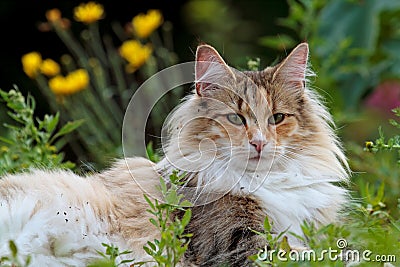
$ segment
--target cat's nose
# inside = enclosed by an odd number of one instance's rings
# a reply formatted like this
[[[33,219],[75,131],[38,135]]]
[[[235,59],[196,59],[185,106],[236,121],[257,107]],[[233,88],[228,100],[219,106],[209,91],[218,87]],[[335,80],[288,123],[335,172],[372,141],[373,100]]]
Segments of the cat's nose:
[[[263,148],[266,144],[266,141],[264,140],[254,140],[250,141],[250,144],[255,147],[255,148],[258,153],[262,153],[261,152]]]

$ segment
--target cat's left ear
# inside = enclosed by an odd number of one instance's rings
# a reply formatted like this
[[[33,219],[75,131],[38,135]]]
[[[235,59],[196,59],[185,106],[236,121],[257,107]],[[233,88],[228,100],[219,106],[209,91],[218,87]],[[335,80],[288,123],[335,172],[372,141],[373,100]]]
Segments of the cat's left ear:
[[[304,88],[306,80],[307,67],[308,65],[309,47],[307,43],[301,43],[293,49],[291,53],[278,65],[274,73],[272,78],[273,82],[279,82],[295,88]]]
[[[213,90],[218,87],[214,85],[220,85],[226,79],[231,79],[235,77],[231,69],[225,62],[216,50],[212,46],[205,44],[198,46],[196,51],[195,72],[195,81],[196,91],[199,96],[207,96]]]

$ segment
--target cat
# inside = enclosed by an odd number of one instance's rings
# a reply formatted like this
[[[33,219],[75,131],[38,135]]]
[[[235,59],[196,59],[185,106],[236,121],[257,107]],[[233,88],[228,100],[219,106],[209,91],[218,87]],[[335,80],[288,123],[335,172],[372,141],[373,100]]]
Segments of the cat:
[[[301,225],[304,221],[318,225],[335,222],[349,201],[349,194],[345,185],[349,181],[350,171],[330,114],[320,98],[309,86],[308,76],[313,75],[308,66],[309,47],[307,43],[300,43],[278,64],[259,71],[239,71],[227,65],[216,49],[207,44],[200,44],[196,51],[194,89],[172,112],[163,128],[166,138],[163,143],[163,157],[157,164],[139,156],[118,160],[107,170],[82,177],[68,171],[33,170],[25,173],[4,176],[0,181],[0,255],[9,254],[7,240],[14,240],[21,256],[32,255],[32,266],[83,266],[100,257],[95,250],[104,251],[100,243],[115,244],[122,250],[131,250],[129,257],[139,261],[152,260],[141,248],[150,240],[159,239],[158,232],[149,222],[148,205],[143,197],[143,192],[156,198],[160,197],[156,189],[160,175],[168,181],[168,175],[176,169],[184,178],[185,184],[179,189],[193,204],[192,217],[185,231],[193,235],[179,266],[250,266],[251,262],[248,258],[266,245],[263,238],[251,230],[262,231],[266,215],[272,223],[272,233],[287,231],[302,237]],[[295,248],[307,245],[293,235],[288,235],[289,244]],[[182,216],[178,211],[174,216]]]

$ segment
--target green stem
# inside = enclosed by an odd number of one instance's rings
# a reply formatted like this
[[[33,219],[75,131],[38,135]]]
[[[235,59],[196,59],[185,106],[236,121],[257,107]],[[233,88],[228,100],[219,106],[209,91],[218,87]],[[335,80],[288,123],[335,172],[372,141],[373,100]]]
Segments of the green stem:
[[[93,73],[95,77],[96,82],[93,87],[95,94],[100,102],[95,106],[92,107],[97,109],[98,105],[102,107],[102,111],[108,111],[110,117],[113,117],[116,122],[118,122],[118,127],[122,126],[119,122],[122,121],[122,116],[123,116],[121,108],[117,105],[114,99],[111,98],[115,95],[115,91],[114,93],[111,86],[107,84],[104,78],[104,69],[98,64],[93,67]]]
[[[396,149],[400,149],[400,145],[394,144],[395,145],[390,145],[390,146],[386,144],[382,144],[375,147],[378,148],[391,149],[395,148]]]
[[[72,96],[68,99],[66,99],[64,103],[66,108],[70,114],[70,117],[74,119],[85,119],[85,123],[77,132],[80,137],[80,139],[93,158],[98,162],[102,162],[104,159],[104,153],[110,151],[109,146],[105,145],[109,143],[107,137],[104,133],[98,126],[99,125],[98,118],[95,117],[94,114],[88,111],[86,105],[81,102],[76,96]]]
[[[173,26],[171,22],[167,21],[166,23],[165,21],[161,28],[164,42],[165,42],[165,47],[170,51],[174,51],[173,32],[172,34],[173,28]]]
[[[88,110],[88,106],[93,111],[93,115],[97,117],[98,121],[100,121],[103,127],[99,128],[106,132],[111,139],[114,146],[117,146],[120,142],[120,135],[118,130],[120,129],[120,125],[119,121],[113,120],[108,114],[104,112],[104,106],[108,106],[98,102],[95,98],[90,90],[92,88],[88,88],[85,92],[83,99],[86,103],[84,109]],[[97,131],[99,130],[98,125],[96,125]]]
[[[110,38],[105,38],[105,44],[109,60],[111,64],[111,69],[114,75],[116,81],[117,87],[123,108],[127,107],[129,100],[128,96],[127,98],[126,96],[127,86],[124,75],[124,72],[121,66],[123,65],[121,58],[113,46]]]
[[[95,117],[94,114],[88,111],[85,104],[80,101],[76,99],[76,96],[71,96],[64,100],[64,104],[66,108],[66,110],[70,113],[70,117],[75,120],[80,119],[85,119],[84,125],[88,127],[80,127],[83,128],[79,131],[84,142],[88,140],[84,140],[90,136],[95,136],[95,140],[105,140],[107,139],[103,131],[99,131],[99,126],[98,128],[99,123],[98,118]],[[81,133],[86,131],[86,133]]]
[[[92,23],[88,25],[90,37],[90,43],[93,50],[96,56],[101,62],[104,66],[108,67],[107,55],[106,54],[102,45],[102,42],[99,30],[98,23]]]
[[[84,146],[90,155],[94,157],[96,162],[100,162],[101,158],[97,156],[102,153],[93,153],[90,145],[87,141],[88,139],[93,140],[93,135],[94,130],[90,129],[91,125],[84,123],[75,134],[76,134],[81,143],[77,140],[71,136],[68,136],[68,143],[71,147],[71,148],[77,156],[87,154],[83,152],[82,145]],[[65,117],[69,117],[66,121],[77,119],[85,118],[85,123],[89,118],[88,114],[76,111],[74,109],[68,108],[70,104],[66,104],[67,101],[64,101],[65,106],[63,114],[69,114]],[[94,137],[96,140],[101,138],[97,132],[95,132],[96,137]],[[98,150],[101,150],[101,148],[97,147]],[[75,103],[75,108],[76,110],[76,105]]]
[[[74,38],[70,31],[64,29],[57,23],[53,23],[55,31],[59,37],[64,43],[71,52],[78,60],[80,66],[88,70],[89,70],[88,57],[84,50]]]

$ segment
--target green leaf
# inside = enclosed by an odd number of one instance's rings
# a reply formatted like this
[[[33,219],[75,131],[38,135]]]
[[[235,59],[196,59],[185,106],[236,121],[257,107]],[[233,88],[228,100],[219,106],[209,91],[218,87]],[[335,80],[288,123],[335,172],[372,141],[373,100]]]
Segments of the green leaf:
[[[106,256],[103,252],[96,250],[97,253],[103,257],[107,257]]]
[[[13,258],[16,258],[17,257],[18,251],[16,244],[15,245],[14,241],[10,240],[9,243],[9,248],[12,254]]]
[[[45,119],[46,123],[45,128],[48,133],[52,133],[55,129],[59,121],[59,117],[60,115],[58,111],[54,117],[52,116],[45,115]]]
[[[272,227],[269,221],[268,216],[266,216],[264,222],[264,226],[263,224],[265,232],[267,232],[267,233],[271,231]]]
[[[176,205],[178,204],[178,200],[177,193],[176,191],[169,191],[165,196],[165,200],[167,204],[172,205]]]
[[[192,214],[190,209],[187,209],[185,212],[183,218],[182,216],[181,224],[184,229],[188,224],[191,218],[191,216]]]
[[[12,145],[15,143],[10,140],[1,136],[0,137],[0,141],[1,141],[8,144]]]
[[[385,183],[382,182],[377,192],[376,198],[377,202],[383,202],[385,191]]]
[[[265,233],[260,232],[251,228],[248,228],[249,230],[257,234],[257,235],[264,236],[265,236]]]
[[[30,256],[32,255],[28,255],[25,262],[25,266],[29,266],[31,262],[32,257]]]
[[[82,119],[80,120],[73,121],[71,122],[67,122],[54,136],[50,139],[49,143],[53,143],[53,141],[57,138],[62,136],[71,132],[83,124],[84,120]]]
[[[150,223],[152,223],[154,226],[159,227],[159,225],[157,221],[153,218],[151,218],[149,219]]]
[[[282,250],[287,251],[285,252],[289,253],[291,249],[289,243],[288,244],[288,240],[287,236],[284,236],[282,239],[282,240],[279,245],[279,248]]]
[[[151,200],[150,200],[146,194],[144,194],[145,201],[146,201],[153,211],[154,209],[155,211],[155,207]]]
[[[119,254],[119,255],[123,255],[130,254],[133,252],[129,250],[126,250],[120,253]]]
[[[190,201],[186,200],[182,201],[179,205],[180,207],[187,208],[192,207],[193,205]]]
[[[132,262],[135,260],[133,259],[129,259],[131,260],[123,260],[117,265],[119,265]]]
[[[154,251],[158,250],[157,249],[156,245],[153,243],[149,241],[148,240],[147,245]]]
[[[156,255],[149,247],[145,246],[143,248],[148,255],[152,256]]]
[[[147,145],[146,148],[147,155],[149,160],[153,161],[154,162],[158,162],[160,160],[160,156],[155,152],[153,146],[153,142],[150,141]]]
[[[167,191],[167,187],[165,182],[163,178],[161,176],[160,178],[160,189],[162,194],[163,194],[164,196]]]

